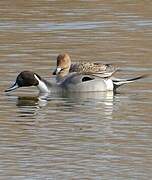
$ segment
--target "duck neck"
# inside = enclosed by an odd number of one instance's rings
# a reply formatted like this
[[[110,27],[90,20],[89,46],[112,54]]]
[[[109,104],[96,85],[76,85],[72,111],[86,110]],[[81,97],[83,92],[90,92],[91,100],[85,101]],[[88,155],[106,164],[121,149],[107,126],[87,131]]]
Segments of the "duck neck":
[[[40,93],[49,93],[50,91],[45,83],[46,82],[40,81],[38,85],[37,86],[38,89]]]
[[[36,76],[34,77],[37,79],[38,83],[37,87],[40,93],[49,93],[50,92],[49,88],[48,88],[46,83],[42,80],[41,80]]]

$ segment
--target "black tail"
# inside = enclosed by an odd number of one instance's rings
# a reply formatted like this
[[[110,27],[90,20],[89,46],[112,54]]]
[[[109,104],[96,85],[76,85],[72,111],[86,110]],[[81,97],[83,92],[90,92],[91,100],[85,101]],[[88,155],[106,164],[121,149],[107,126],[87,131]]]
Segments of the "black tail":
[[[119,79],[115,78],[113,79],[114,87],[115,89],[124,84],[132,83],[133,82],[140,79],[147,77],[149,75],[141,75],[143,76],[134,77],[136,78],[126,79]]]

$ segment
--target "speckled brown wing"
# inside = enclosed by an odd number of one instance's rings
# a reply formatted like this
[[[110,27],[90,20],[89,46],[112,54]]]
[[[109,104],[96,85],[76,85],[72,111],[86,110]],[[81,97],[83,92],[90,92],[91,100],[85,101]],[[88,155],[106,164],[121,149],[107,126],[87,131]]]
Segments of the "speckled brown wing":
[[[90,74],[95,75],[101,77],[108,77],[110,76],[118,70],[119,69],[115,66],[111,64],[107,64],[95,63],[86,62],[82,63],[78,63],[72,64],[70,68],[70,72],[76,72],[84,74]]]

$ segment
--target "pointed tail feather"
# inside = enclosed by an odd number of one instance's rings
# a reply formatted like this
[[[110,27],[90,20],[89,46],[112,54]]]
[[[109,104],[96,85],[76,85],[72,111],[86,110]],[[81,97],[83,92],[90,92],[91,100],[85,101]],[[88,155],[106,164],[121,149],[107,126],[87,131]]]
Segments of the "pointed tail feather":
[[[140,79],[147,77],[149,75],[141,75],[143,76],[134,77],[136,78],[126,79],[120,79],[114,78],[113,81],[115,89],[124,84],[132,83],[133,82]]]

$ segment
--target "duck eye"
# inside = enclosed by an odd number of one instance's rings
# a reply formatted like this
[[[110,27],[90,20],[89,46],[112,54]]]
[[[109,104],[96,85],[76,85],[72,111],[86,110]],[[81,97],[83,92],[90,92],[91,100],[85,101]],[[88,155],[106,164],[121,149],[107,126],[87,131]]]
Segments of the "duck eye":
[[[64,70],[64,69],[63,67],[60,71],[60,72]]]

